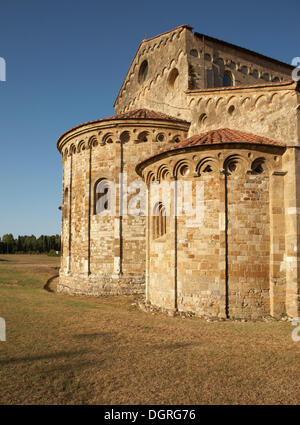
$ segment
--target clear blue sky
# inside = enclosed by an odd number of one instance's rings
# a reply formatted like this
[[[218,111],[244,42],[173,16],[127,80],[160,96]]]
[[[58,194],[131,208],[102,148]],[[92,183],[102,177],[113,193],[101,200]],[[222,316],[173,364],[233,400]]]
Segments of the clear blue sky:
[[[0,237],[5,233],[37,235],[60,233],[60,213],[57,208],[61,203],[61,186],[62,168],[59,154],[56,149],[56,141],[64,131],[82,122],[108,116],[113,114],[113,103],[139,43],[144,37],[149,38],[183,24],[190,24],[197,31],[253,50],[289,63],[296,56],[300,56],[300,4],[299,0],[273,1],[202,1],[154,0],[150,1],[42,0],[0,0],[0,56],[7,61],[7,82],[0,82],[0,139],[1,143],[0,184]]]

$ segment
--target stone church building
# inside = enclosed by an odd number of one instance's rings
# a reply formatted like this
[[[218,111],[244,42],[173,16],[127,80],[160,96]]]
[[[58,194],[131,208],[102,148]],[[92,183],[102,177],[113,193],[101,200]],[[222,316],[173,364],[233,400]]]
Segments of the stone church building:
[[[62,256],[58,290],[65,293],[93,295],[145,293],[148,302],[165,310],[191,312],[201,315],[224,317],[257,318],[269,315],[279,318],[283,315],[299,317],[300,267],[300,103],[299,84],[292,80],[292,66],[246,49],[193,31],[190,26],[185,25],[141,42],[114,103],[115,115],[81,124],[67,131],[59,138],[57,146],[62,156],[63,170],[62,238]],[[136,194],[126,189],[137,182],[147,186],[150,198],[155,182],[173,184],[169,215],[163,195],[156,204],[146,203],[147,214],[128,214],[125,209]],[[178,214],[179,198],[178,187],[189,183],[194,185],[201,183],[203,216],[200,225],[190,226],[190,217],[184,213]],[[114,212],[109,201],[117,190]],[[197,197],[194,188],[190,194],[196,203]],[[126,205],[120,200],[126,191]]]

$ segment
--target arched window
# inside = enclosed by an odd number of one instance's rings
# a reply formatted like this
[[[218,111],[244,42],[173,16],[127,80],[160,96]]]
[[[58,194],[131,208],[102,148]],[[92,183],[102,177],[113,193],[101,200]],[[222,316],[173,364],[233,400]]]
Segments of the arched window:
[[[164,235],[167,231],[167,221],[166,210],[164,206],[161,202],[160,202],[155,205],[155,206],[153,210],[153,238],[155,239]]]
[[[139,83],[143,83],[146,79],[148,72],[148,61],[146,60],[144,60],[141,65],[139,71],[138,77],[138,81]]]
[[[191,49],[190,51],[190,55],[196,57],[198,57],[198,53],[197,49]]]
[[[229,71],[225,71],[224,75],[223,76],[223,85],[224,87],[228,87],[233,86],[233,80],[232,73]]]
[[[280,82],[280,81],[279,77],[274,77],[272,80],[272,82]]]
[[[106,215],[110,212],[111,208],[111,190],[109,181],[105,179],[100,179],[95,183],[94,196],[94,214],[102,214],[106,212]]]
[[[264,73],[262,76],[263,79],[267,82],[269,82],[270,78],[269,74],[268,73]]]
[[[68,188],[69,187],[65,188],[63,200],[63,213],[64,219],[68,219],[68,214],[69,194]]]
[[[177,69],[178,68],[173,68],[170,72],[170,73],[168,77],[168,84],[170,88],[174,88],[176,87],[176,83],[178,80],[179,73]]]

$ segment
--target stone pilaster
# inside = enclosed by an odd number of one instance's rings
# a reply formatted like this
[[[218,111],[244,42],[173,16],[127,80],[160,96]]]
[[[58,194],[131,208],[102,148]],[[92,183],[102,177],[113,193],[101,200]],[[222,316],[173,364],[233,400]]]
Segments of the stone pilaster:
[[[300,151],[295,147],[290,147],[283,157],[283,168],[288,171],[285,177],[284,186],[285,220],[285,242],[286,246],[285,251],[286,275],[286,313],[292,317],[299,317],[299,296],[300,274],[300,162]]]
[[[286,275],[284,259],[285,249],[285,230],[284,207],[284,200],[283,196],[284,190],[284,180],[285,172],[274,172],[270,177],[270,258],[270,315],[278,318],[286,312],[285,302],[286,294]]]

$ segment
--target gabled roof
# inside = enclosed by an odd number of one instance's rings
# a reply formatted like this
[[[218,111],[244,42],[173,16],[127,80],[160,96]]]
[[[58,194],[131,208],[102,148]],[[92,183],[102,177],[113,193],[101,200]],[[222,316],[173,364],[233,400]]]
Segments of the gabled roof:
[[[279,65],[283,66],[290,70],[294,69],[294,66],[262,54],[251,50],[219,39],[197,32],[193,32],[193,27],[189,25],[185,24],[186,25],[181,25],[168,31],[162,33],[155,36],[151,38],[142,40],[139,45],[136,52],[134,57],[132,60],[125,77],[120,88],[114,103],[114,107],[115,106],[122,90],[129,74],[131,68],[140,49],[143,44],[153,40],[160,37],[164,35],[175,31],[181,28],[184,28],[192,32],[195,36],[203,41],[203,39],[209,41],[221,44],[247,54],[251,54],[251,55],[273,63]]]
[[[295,67],[291,65],[273,58],[267,56],[249,49],[242,47],[238,45],[232,44],[228,42],[203,34],[194,31],[194,35],[198,38],[202,40],[204,39],[212,42],[221,44],[225,46],[229,47],[242,52],[253,55],[262,59],[267,60],[274,63],[278,65],[281,65],[286,67],[292,69]]]
[[[151,38],[142,40],[139,45],[129,67],[125,77],[123,81],[113,105],[115,107],[116,104],[122,90],[129,74],[131,68],[140,49],[143,44],[153,40],[154,39],[175,31],[181,28],[186,28],[190,30],[194,29],[191,26],[187,25],[181,25],[177,27],[170,30],[157,35]]]

